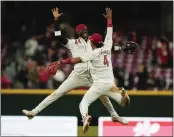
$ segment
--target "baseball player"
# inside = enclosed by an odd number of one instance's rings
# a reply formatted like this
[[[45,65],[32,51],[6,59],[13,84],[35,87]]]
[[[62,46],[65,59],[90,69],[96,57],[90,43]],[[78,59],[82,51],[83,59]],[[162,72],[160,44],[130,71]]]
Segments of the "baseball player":
[[[114,82],[114,78],[112,65],[111,58],[112,38],[113,29],[112,26],[112,11],[110,8],[106,8],[106,15],[104,15],[107,19],[107,34],[104,43],[102,41],[102,37],[100,34],[96,33],[91,36],[91,45],[94,50],[89,54],[90,53],[87,53],[79,57],[76,57],[67,59],[52,63],[52,65],[50,69],[56,68],[57,69],[62,64],[76,64],[80,63],[91,62],[90,73],[92,75],[93,83],[89,90],[87,91],[82,100],[80,104],[80,111],[82,116],[83,122],[83,131],[85,134],[88,130],[90,122],[92,118],[88,113],[88,108],[90,105],[92,103],[98,98],[103,95],[108,96],[117,102],[121,105],[126,106],[130,104],[130,100],[126,90],[122,89],[121,90],[121,91],[117,88]],[[131,54],[131,53],[135,52],[135,50],[137,46],[137,44],[133,42],[127,42],[123,50]],[[128,123],[128,121],[119,117],[118,116],[119,120],[117,121],[122,121],[122,123]]]
[[[31,111],[25,110],[21,111],[30,119],[31,119],[45,108],[56,100],[58,99],[71,90],[78,87],[89,87],[91,86],[93,81],[92,81],[90,73],[90,70],[91,62],[89,61],[85,62],[82,62],[74,66],[74,69],[67,79],[62,83],[59,88],[47,97],[37,106]],[[57,28],[60,31],[55,31],[55,35],[60,42],[67,48],[71,51],[73,57],[80,57],[84,55],[82,54],[91,54],[92,51],[90,39],[89,41],[88,37],[88,30],[86,25],[82,24],[81,24],[76,27],[76,31],[80,38],[76,39],[69,39],[61,35],[58,18],[63,14],[61,12],[59,15],[58,8],[54,8],[56,9],[52,9],[52,11]],[[127,122],[126,122],[119,117],[117,113],[114,109],[108,97],[106,96],[100,96],[100,99],[109,112],[114,122],[118,121],[122,123],[123,124],[127,124]],[[55,71],[49,70],[49,75],[53,75],[56,73],[57,69],[58,68],[54,68]],[[53,64],[55,63],[53,63],[49,65],[48,69],[53,67],[54,65]],[[118,89],[119,88],[115,87],[111,90],[113,90],[117,89],[118,91],[123,89]]]

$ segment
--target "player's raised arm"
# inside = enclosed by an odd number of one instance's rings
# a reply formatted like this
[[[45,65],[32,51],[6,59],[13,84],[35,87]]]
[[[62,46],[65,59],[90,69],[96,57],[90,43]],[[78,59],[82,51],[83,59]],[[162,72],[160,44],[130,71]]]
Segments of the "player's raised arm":
[[[111,49],[112,47],[113,42],[112,38],[113,32],[112,17],[112,10],[110,8],[106,8],[106,14],[103,14],[103,15],[107,20],[107,32],[104,42],[104,46],[105,46]]]
[[[55,30],[54,35],[56,36],[56,40],[59,40],[63,45],[69,49],[70,49],[71,45],[73,45],[75,42],[75,40],[69,40],[66,36],[62,35],[60,27],[59,19],[62,14],[63,16],[63,13],[59,13],[59,8],[56,7],[56,8],[51,9],[54,19],[54,24]]]

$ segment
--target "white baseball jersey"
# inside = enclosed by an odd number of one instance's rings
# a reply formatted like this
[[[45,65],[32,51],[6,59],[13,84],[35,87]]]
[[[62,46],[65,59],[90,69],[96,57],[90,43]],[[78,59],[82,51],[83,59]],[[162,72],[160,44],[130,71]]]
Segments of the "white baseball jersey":
[[[112,65],[111,58],[111,50],[113,42],[112,39],[112,35],[113,29],[112,27],[108,27],[107,30],[107,34],[104,42],[104,46],[100,48],[98,48],[92,51],[91,54],[86,54],[82,56],[81,57],[82,61],[85,62],[91,61],[92,65],[90,72],[92,76],[94,82],[110,83],[114,83],[114,78]]]
[[[72,57],[80,57],[84,55],[85,54],[91,54],[92,50],[91,43],[90,45],[90,40],[89,40],[86,42],[83,38],[79,38],[77,39],[68,39],[68,43],[65,45],[64,46],[70,50],[72,55]],[[90,62],[78,63],[80,64],[75,64],[74,69],[75,73],[78,74],[83,74],[85,72],[89,71],[90,65],[91,62],[89,61]]]

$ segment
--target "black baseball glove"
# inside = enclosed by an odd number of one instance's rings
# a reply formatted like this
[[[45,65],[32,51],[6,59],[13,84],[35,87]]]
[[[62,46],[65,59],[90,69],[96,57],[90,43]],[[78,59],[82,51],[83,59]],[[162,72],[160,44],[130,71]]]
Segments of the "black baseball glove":
[[[122,46],[121,47],[122,50],[127,53],[131,54],[135,53],[136,49],[138,46],[138,44],[137,43],[132,41],[127,41],[129,42],[125,42],[127,43]]]

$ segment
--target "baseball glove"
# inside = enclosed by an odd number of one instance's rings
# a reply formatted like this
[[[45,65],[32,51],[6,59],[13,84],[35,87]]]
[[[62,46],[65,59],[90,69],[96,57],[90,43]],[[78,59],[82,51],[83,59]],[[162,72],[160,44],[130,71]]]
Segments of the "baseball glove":
[[[49,64],[47,68],[47,73],[50,75],[55,75],[57,71],[58,70],[60,65],[59,64],[58,62],[54,62],[50,64]]]
[[[129,42],[125,42],[127,43],[121,47],[124,52],[131,54],[135,53],[136,49],[138,46],[138,44],[137,43],[132,41],[127,41]]]

